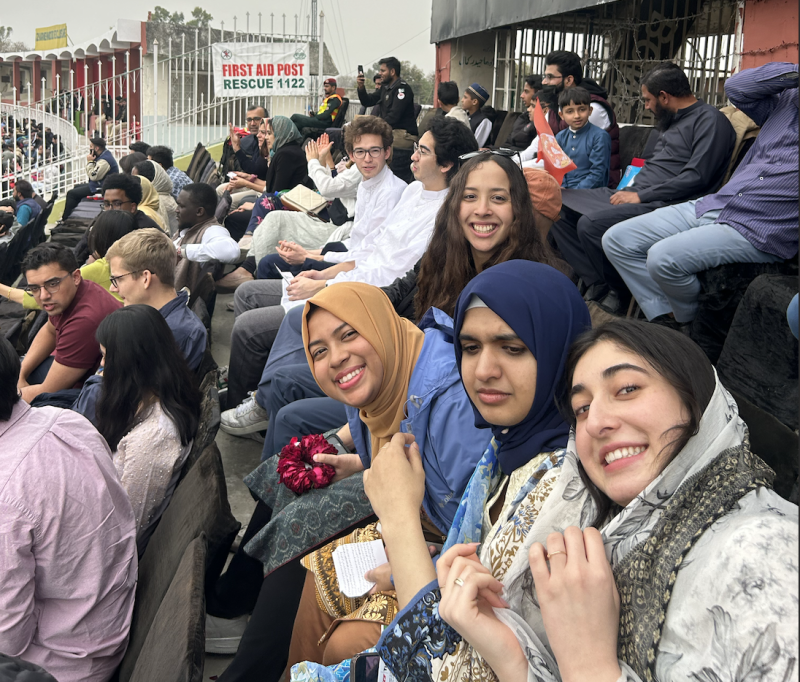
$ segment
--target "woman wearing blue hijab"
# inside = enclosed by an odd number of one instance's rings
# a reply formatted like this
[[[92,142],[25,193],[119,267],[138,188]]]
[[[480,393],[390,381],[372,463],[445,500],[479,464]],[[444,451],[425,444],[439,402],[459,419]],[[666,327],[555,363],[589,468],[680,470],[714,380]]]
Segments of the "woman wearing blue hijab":
[[[417,449],[403,433],[395,436],[391,445],[378,454],[364,480],[365,490],[380,521],[401,611],[384,632],[377,649],[391,671],[401,680],[503,679],[503,660],[485,661],[474,646],[440,618],[439,608],[442,595],[437,577],[451,571],[478,573],[478,588],[472,601],[478,618],[482,609],[507,606],[490,586],[499,584],[537,515],[558,474],[570,430],[555,404],[571,343],[592,324],[585,304],[571,280],[547,265],[526,261],[509,261],[490,268],[473,279],[458,299],[455,315],[456,354],[461,377],[475,413],[476,426],[490,426],[495,437],[471,476],[435,571],[423,536],[412,527],[425,481]],[[455,588],[473,589],[475,582],[460,582]],[[495,634],[489,626],[480,635],[491,638]]]

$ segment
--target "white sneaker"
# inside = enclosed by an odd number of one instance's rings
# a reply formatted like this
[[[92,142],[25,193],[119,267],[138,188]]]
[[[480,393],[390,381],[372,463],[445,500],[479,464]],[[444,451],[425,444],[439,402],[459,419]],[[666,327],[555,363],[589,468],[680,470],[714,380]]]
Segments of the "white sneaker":
[[[268,413],[255,401],[255,390],[239,405],[222,413],[220,428],[226,433],[237,436],[243,436],[268,429]]]
[[[205,653],[235,655],[249,619],[247,615],[242,616],[232,619],[226,619],[212,616],[207,614],[205,629]]]

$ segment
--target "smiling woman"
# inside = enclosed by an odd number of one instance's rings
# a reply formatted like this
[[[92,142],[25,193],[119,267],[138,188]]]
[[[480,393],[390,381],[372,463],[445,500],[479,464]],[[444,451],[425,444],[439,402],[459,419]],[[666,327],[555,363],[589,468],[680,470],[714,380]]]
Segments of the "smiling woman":
[[[438,214],[429,245],[421,260],[417,281],[418,291],[414,302],[417,320],[432,306],[451,314],[457,298],[469,281],[482,271],[498,263],[518,259],[556,265],[551,251],[539,235],[548,233],[549,221],[533,205],[525,177],[514,161],[502,156],[486,153],[472,158],[464,163],[451,181],[449,194]]]
[[[661,340],[661,331],[635,325],[623,329],[613,325],[588,335],[577,342],[571,352],[567,378],[571,386],[569,410],[573,415],[581,476],[598,509],[593,525],[600,527],[614,504],[624,507],[656,477],[697,431],[700,419],[713,393],[715,383],[713,370],[694,342],[667,337]],[[684,346],[676,360],[669,351],[677,344]]]
[[[620,682],[702,680],[790,679],[798,661],[798,568],[793,558],[798,552],[798,509],[770,490],[774,473],[751,451],[746,426],[701,349],[679,332],[642,322],[618,320],[586,333],[574,343],[566,364],[565,381],[570,397],[568,412],[573,428],[559,476],[515,557],[510,560],[501,585],[466,570],[461,557],[451,561],[449,575],[439,570],[442,599],[438,613],[473,645],[501,680],[527,679]],[[502,589],[504,604],[490,601]],[[443,647],[454,644],[446,632]],[[496,609],[477,608],[487,602]],[[448,567],[444,556],[437,566]]]
[[[378,650],[398,680],[493,680],[495,676],[524,679],[525,660],[510,632],[485,615],[494,607],[503,607],[500,584],[518,553],[559,473],[570,429],[555,403],[571,342],[590,325],[589,313],[575,286],[567,277],[547,265],[517,260],[499,264],[473,278],[458,300],[455,317],[456,357],[464,386],[471,401],[476,423],[491,428],[493,439],[474,471],[457,511],[434,574],[426,571],[420,557],[425,546],[420,533],[412,528],[406,498],[414,494],[414,486],[405,482],[405,458],[389,451],[375,462],[365,478],[365,489],[381,522],[402,610],[383,635]]]

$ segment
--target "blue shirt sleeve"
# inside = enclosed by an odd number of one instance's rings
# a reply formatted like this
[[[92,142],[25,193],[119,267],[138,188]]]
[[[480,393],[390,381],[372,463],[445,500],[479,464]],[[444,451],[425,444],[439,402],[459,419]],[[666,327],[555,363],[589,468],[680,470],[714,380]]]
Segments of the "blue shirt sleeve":
[[[461,640],[461,636],[439,617],[438,608],[441,597],[438,581],[434,580],[419,591],[412,601],[400,611],[390,625],[386,627],[377,645],[377,649],[385,663],[395,677],[401,682],[431,682],[431,658],[441,658],[446,654],[452,654]]]

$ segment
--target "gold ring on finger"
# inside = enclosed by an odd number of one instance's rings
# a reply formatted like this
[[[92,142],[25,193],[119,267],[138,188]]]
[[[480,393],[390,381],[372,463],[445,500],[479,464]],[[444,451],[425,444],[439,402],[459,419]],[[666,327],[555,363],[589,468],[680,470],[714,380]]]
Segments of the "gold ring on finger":
[[[464,581],[460,578],[457,578],[453,580],[454,585],[455,585],[460,587],[464,585]]]

